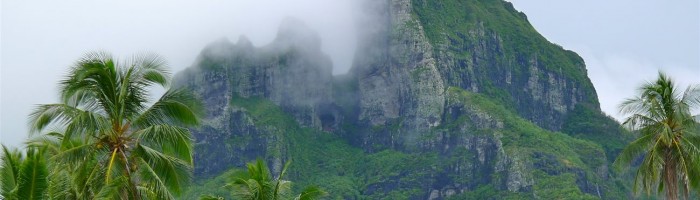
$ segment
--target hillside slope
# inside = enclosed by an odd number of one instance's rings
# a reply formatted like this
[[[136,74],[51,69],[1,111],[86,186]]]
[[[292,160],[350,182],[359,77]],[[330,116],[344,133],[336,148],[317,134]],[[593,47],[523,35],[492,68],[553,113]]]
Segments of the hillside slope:
[[[255,48],[244,37],[234,44],[224,40],[215,42],[204,49],[194,66],[177,75],[176,84],[192,90],[205,101],[208,113],[203,126],[192,130],[196,139],[195,172],[198,182],[185,199],[191,199],[202,193],[228,194],[221,186],[226,172],[258,157],[265,158],[277,174],[283,163],[292,159],[290,179],[297,183],[295,188],[316,183],[329,191],[332,199],[598,199],[624,199],[628,193],[608,167],[625,140],[618,123],[601,113],[595,90],[586,75],[585,63],[578,55],[549,42],[535,31],[522,13],[515,10],[510,3],[499,0],[389,0],[365,2],[358,49],[353,67],[347,75],[331,76],[331,61],[320,49],[320,38],[297,20],[285,20],[272,44]]]

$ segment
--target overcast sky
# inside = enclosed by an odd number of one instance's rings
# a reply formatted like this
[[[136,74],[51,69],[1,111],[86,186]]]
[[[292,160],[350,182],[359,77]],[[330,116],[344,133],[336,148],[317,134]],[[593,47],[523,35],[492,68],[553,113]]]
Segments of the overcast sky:
[[[146,1],[129,0],[115,1],[74,0],[56,1],[3,0],[0,4],[1,15],[0,40],[0,143],[16,146],[27,136],[26,120],[34,105],[57,102],[57,83],[65,74],[69,66],[84,53],[93,50],[104,50],[123,58],[139,52],[155,52],[167,59],[173,71],[178,71],[190,65],[204,46],[211,41],[225,37],[235,42],[240,35],[245,35],[257,46],[265,45],[273,39],[280,21],[287,16],[293,16],[306,22],[308,26],[318,31],[323,41],[322,49],[333,58],[335,74],[345,73],[350,66],[355,48],[355,16],[358,0],[266,0]],[[618,0],[614,1],[592,0],[587,1],[561,0],[556,1],[534,0],[511,0],[517,9],[525,12],[536,29],[551,41],[579,53],[586,61],[589,75],[597,89],[603,111],[617,117],[616,106],[624,98],[632,95],[636,86],[655,77],[658,70],[662,69],[682,83],[700,82],[700,7],[697,0]]]

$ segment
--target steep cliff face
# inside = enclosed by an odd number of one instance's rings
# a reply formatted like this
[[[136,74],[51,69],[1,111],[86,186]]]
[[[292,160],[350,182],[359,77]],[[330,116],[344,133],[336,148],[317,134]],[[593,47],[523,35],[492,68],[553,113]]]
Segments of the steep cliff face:
[[[274,172],[278,172],[283,161],[295,160],[289,177],[301,185],[312,183],[324,186],[334,197],[346,199],[475,199],[499,197],[521,199],[607,199],[624,198],[625,189],[619,186],[619,180],[609,174],[610,159],[623,143],[615,136],[622,132],[618,124],[600,112],[595,91],[586,74],[584,63],[579,56],[547,41],[534,30],[522,13],[515,11],[510,3],[499,0],[367,0],[364,5],[359,44],[353,67],[347,75],[331,76],[331,61],[321,51],[318,36],[293,19],[283,23],[276,39],[269,45],[257,48],[244,38],[233,44],[227,41],[218,41],[204,49],[194,66],[179,75],[177,83],[192,90],[206,101],[208,115],[203,126],[193,130],[196,138],[195,173],[198,177],[211,177],[261,156],[270,161]]]
[[[528,134],[532,137],[551,137],[556,134],[541,130],[540,127],[553,131],[561,130],[565,124],[570,124],[575,107],[593,108],[599,113],[596,93],[589,79],[582,59],[574,53],[549,42],[534,30],[523,14],[514,10],[510,3],[492,0],[458,1],[388,0],[390,1],[368,1],[364,32],[351,75],[356,77],[360,99],[358,120],[363,140],[361,145],[365,151],[373,152],[388,148],[411,152],[439,152],[438,159],[449,164],[440,169],[437,176],[425,177],[432,184],[428,198],[442,198],[475,190],[478,186],[491,185],[496,189],[514,192],[532,192],[537,182],[565,174],[572,175],[579,190],[590,195],[601,197],[609,189],[601,189],[601,180],[607,179],[607,161],[599,157],[593,161],[578,152],[569,152],[566,157],[562,152],[551,152],[544,147],[562,148],[562,144],[544,144],[534,149],[530,145],[540,142],[521,137]],[[455,91],[465,90],[486,95],[491,101],[520,116],[504,118],[474,106],[464,106],[475,102],[458,102]],[[568,138],[572,149],[591,152],[604,158],[607,152],[595,146]],[[529,120],[539,127],[524,129],[511,123],[516,122],[526,124],[519,117]],[[613,121],[598,113],[590,117],[607,122]],[[579,157],[579,164],[571,164],[571,156]],[[612,145],[605,144],[605,149],[611,152]],[[504,145],[503,140],[512,141]]]
[[[368,29],[363,32],[352,72],[358,82],[359,112],[358,120],[363,126],[376,128],[366,130],[363,143],[370,148],[401,148],[407,143],[413,142],[431,128],[439,125],[443,107],[445,86],[432,51],[432,47],[417,20],[413,18],[410,4],[403,1],[369,1],[365,4],[367,13],[363,21]],[[396,127],[390,129],[380,127]]]
[[[276,149],[275,155],[280,155],[279,148],[271,144],[279,143],[281,130],[267,130],[253,120],[234,103],[241,99],[258,98],[269,100],[294,117],[297,122],[303,126],[319,129],[334,129],[337,125],[340,117],[335,111],[331,102],[332,96],[332,64],[329,57],[320,51],[320,40],[317,34],[305,27],[303,23],[293,19],[287,19],[280,27],[277,38],[267,46],[256,48],[244,36],[234,45],[226,40],[215,41],[204,49],[193,66],[177,76],[177,84],[191,89],[204,100],[207,110],[207,116],[202,127],[193,131],[197,140],[198,150],[208,154],[196,154],[196,160],[208,163],[197,166],[196,173],[217,173],[234,166],[239,166],[252,158],[270,153],[269,149]],[[242,152],[244,156],[231,154],[231,152]]]
[[[493,0],[478,0],[464,1],[452,0],[444,1],[412,0],[414,17],[423,25],[436,57],[444,82],[451,86],[456,86],[474,92],[485,94],[500,101],[521,115],[542,127],[551,130],[560,130],[565,116],[579,104],[588,104],[595,108],[599,107],[596,92],[587,76],[584,62],[577,54],[549,42],[532,27],[523,13],[516,11],[509,2]]]
[[[510,3],[492,0],[472,1],[447,1],[392,0],[388,1],[367,1],[362,27],[361,42],[351,74],[356,77],[359,86],[358,93],[360,97],[358,122],[376,128],[364,130],[363,143],[368,149],[397,148],[410,148],[422,134],[431,128],[440,125],[444,104],[445,88],[452,86],[487,95],[543,128],[556,131],[561,129],[568,114],[579,104],[585,104],[597,108],[598,104],[595,90],[586,75],[585,65],[579,56],[547,41],[533,29],[522,13],[515,11]]]
[[[497,190],[510,192],[540,194],[540,198],[551,199],[557,196],[544,191],[572,190],[573,194],[567,198],[594,197],[615,198],[609,192],[614,189],[605,182],[609,179],[608,170],[608,163],[605,158],[605,152],[597,145],[589,141],[580,140],[564,134],[544,130],[527,120],[523,119],[486,96],[469,92],[456,87],[450,87],[446,93],[446,109],[443,117],[444,125],[433,130],[433,137],[422,141],[422,150],[440,152],[441,159],[446,165],[442,172],[448,177],[440,180],[441,184],[433,185],[431,192],[434,197],[446,198],[456,194],[466,197],[473,191],[485,186],[492,187]],[[554,180],[563,181],[556,185],[545,185]]]

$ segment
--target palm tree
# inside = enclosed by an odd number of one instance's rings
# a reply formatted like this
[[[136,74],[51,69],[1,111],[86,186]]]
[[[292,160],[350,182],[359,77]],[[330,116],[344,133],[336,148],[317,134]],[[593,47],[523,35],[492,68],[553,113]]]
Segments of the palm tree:
[[[634,186],[635,192],[640,185],[649,196],[652,188],[656,187],[659,192],[665,191],[666,199],[678,199],[680,191],[687,199],[690,189],[700,187],[700,137],[697,131],[698,116],[692,116],[691,111],[700,107],[700,88],[693,86],[689,87],[681,94],[675,87],[672,80],[663,73],[659,73],[659,77],[656,81],[645,84],[641,87],[639,96],[625,101],[620,106],[621,113],[629,114],[623,124],[630,129],[638,131],[639,137],[625,148],[615,161],[615,165],[619,167],[623,165],[629,166],[642,155],[643,157],[635,176]]]
[[[41,105],[30,115],[30,127],[33,134],[49,131],[56,131],[40,136],[39,140],[48,143],[43,145],[55,153],[49,158],[71,174],[63,183],[75,186],[71,192],[87,199],[101,197],[117,199],[174,199],[174,195],[178,195],[191,178],[192,154],[191,134],[184,126],[198,125],[201,108],[199,101],[191,95],[182,90],[169,89],[170,74],[165,70],[163,60],[153,55],[141,55],[120,63],[107,53],[88,53],[74,65],[65,79],[60,82],[60,103]],[[161,86],[167,90],[159,99],[149,106],[149,94],[148,90],[150,86]]]
[[[10,150],[2,144],[2,155],[0,155],[0,199],[13,200],[25,199],[29,200],[38,199],[45,199],[47,196],[48,182],[47,178],[48,174],[47,164],[42,150],[35,148],[27,148],[25,155],[16,150]]]
[[[230,182],[225,186],[231,188],[234,196],[244,200],[276,200],[285,199],[308,200],[318,199],[328,194],[326,192],[315,186],[310,186],[306,188],[299,194],[295,196],[291,193],[291,181],[282,180],[285,174],[290,162],[287,162],[284,166],[279,176],[275,179],[273,179],[268,167],[262,159],[257,159],[255,163],[247,163],[247,171],[241,171],[232,175]]]
[[[95,199],[100,190],[104,185],[104,180],[99,179],[99,177],[104,177],[104,172],[99,170],[99,166],[96,159],[87,157],[83,157],[84,161],[75,166],[69,163],[61,162],[50,162],[49,169],[49,182],[48,195],[50,199],[59,199],[63,200],[76,199]],[[69,142],[63,143],[62,134],[54,132],[44,135],[32,138],[27,143],[28,148],[35,147],[44,149],[48,155],[54,155],[52,161],[61,161],[57,155],[66,155],[66,153],[60,152],[64,149],[71,149],[85,145],[82,139],[75,138]],[[72,154],[77,157],[71,159],[80,159],[78,154]],[[61,144],[67,145],[61,148]]]

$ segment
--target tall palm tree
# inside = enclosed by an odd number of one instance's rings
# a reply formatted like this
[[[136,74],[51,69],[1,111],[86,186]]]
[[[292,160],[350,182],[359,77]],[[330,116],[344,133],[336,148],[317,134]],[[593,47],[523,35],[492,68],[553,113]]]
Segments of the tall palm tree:
[[[663,73],[659,73],[657,81],[646,83],[641,87],[639,96],[627,100],[620,105],[621,112],[628,115],[623,125],[633,130],[637,130],[640,137],[628,145],[621,153],[615,161],[615,166],[630,165],[641,156],[643,157],[635,176],[635,192],[640,185],[647,193],[651,195],[651,189],[655,187],[660,194],[664,190],[666,199],[678,199],[680,191],[687,198],[691,189],[700,187],[700,135],[697,131],[698,117],[691,114],[692,109],[700,108],[700,89],[696,86],[690,86],[682,93],[677,90],[672,80]]]
[[[170,74],[166,70],[162,59],[154,55],[141,55],[122,62],[116,60],[106,53],[88,53],[73,66],[65,79],[60,82],[60,103],[41,105],[30,115],[30,127],[33,134],[49,131],[56,131],[41,136],[55,153],[51,158],[71,174],[72,184],[77,187],[71,191],[85,198],[142,199],[173,199],[191,179],[192,155],[191,133],[184,126],[198,125],[201,107],[198,100],[185,91],[169,89]],[[158,99],[149,105],[149,86],[160,86],[168,90]]]
[[[268,167],[262,159],[257,159],[255,163],[247,163],[247,171],[241,171],[232,175],[230,182],[225,186],[232,189],[232,192],[234,196],[244,200],[279,200],[284,199],[307,200],[315,200],[328,194],[326,192],[315,186],[310,186],[306,188],[298,195],[293,195],[291,189],[291,181],[282,180],[289,165],[289,161],[285,164],[279,176],[275,179],[273,179]],[[202,198],[205,199],[212,197]]]
[[[48,174],[47,163],[44,157],[43,150],[35,148],[27,148],[25,155],[16,150],[10,150],[2,144],[2,155],[0,155],[0,199],[13,200],[28,199],[26,200],[40,199],[44,199],[48,196],[47,192],[49,183],[47,178]]]

